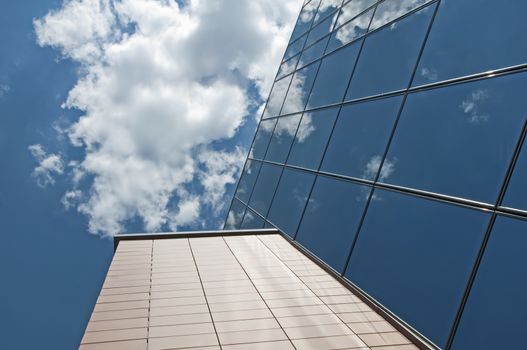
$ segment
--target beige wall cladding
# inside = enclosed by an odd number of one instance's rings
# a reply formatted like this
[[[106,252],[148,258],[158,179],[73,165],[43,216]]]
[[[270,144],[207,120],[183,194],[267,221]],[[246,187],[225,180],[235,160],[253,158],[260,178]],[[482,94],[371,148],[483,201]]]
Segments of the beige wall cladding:
[[[120,241],[80,346],[81,350],[125,349],[130,350],[205,349],[241,350],[245,349],[298,350],[317,349],[375,349],[410,350],[418,348],[360,299],[278,234],[261,235],[223,236]]]

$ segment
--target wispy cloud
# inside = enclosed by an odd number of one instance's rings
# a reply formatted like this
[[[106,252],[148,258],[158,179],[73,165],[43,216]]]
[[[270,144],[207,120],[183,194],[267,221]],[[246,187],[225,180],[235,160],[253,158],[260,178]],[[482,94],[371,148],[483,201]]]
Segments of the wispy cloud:
[[[11,89],[10,85],[6,84],[0,84],[0,98],[9,93]]]
[[[478,123],[486,121],[490,118],[488,115],[482,111],[482,103],[489,98],[489,91],[481,89],[477,89],[464,99],[459,106],[467,117],[467,120],[471,123]]]
[[[66,208],[75,208],[88,217],[90,232],[110,235],[125,229],[127,220],[138,218],[144,222],[145,229],[153,231],[168,227],[176,228],[185,225],[206,225],[200,217],[204,209],[218,214],[225,203],[226,186],[233,183],[242,165],[241,156],[246,151],[232,146],[218,147],[219,141],[232,138],[257,106],[267,94],[300,6],[300,2],[277,0],[240,1],[236,0],[188,1],[183,8],[174,0],[66,0],[61,8],[33,21],[39,45],[54,47],[63,58],[80,63],[82,74],[62,107],[81,110],[85,114],[66,129],[61,128],[72,145],[83,149],[85,157],[69,161],[68,173],[74,180],[74,186],[63,198]]]
[[[60,155],[56,154],[48,154],[40,144],[29,145],[28,149],[38,162],[38,166],[33,170],[32,175],[35,179],[38,185],[43,188],[55,184],[54,176],[57,175],[63,174],[64,170],[64,165]]]

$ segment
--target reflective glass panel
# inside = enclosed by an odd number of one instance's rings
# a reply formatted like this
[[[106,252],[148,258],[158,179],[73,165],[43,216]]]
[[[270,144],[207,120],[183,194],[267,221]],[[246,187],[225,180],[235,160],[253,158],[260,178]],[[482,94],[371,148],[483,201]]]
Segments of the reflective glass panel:
[[[358,17],[337,29],[332,33],[329,45],[328,44],[327,53],[343,45],[348,43],[357,38],[363,35],[368,31],[368,27],[372,17],[374,10],[373,8],[362,15]]]
[[[418,7],[431,0],[385,0],[378,5],[371,25],[371,30],[378,28],[387,23],[395,19],[400,17]]]
[[[269,120],[264,120],[260,123],[254,139],[253,145],[249,154],[251,158],[263,159],[264,156],[276,123],[276,119],[267,119]]]
[[[527,264],[527,222],[511,218],[498,216],[495,223],[464,310],[460,322],[453,344],[452,349],[456,350],[473,349],[483,350],[506,349],[521,349],[525,348],[525,319],[527,312],[527,304],[525,296],[527,292],[527,275],[525,271]]]
[[[302,56],[301,55],[299,66],[302,66],[306,64],[310,63],[316,59],[320,58],[323,54],[326,47],[329,36],[327,36],[327,37],[319,41],[310,47],[303,51]]]
[[[432,5],[370,35],[366,39],[353,76],[346,98],[352,99],[379,94],[406,88],[409,84],[426,31],[435,5]]]
[[[277,75],[277,80],[288,74],[293,72],[296,68],[297,62],[299,61],[300,55],[300,54],[284,62],[280,65]]]
[[[350,259],[346,274],[349,279],[436,344],[443,347],[447,339],[477,255],[490,217],[488,213],[392,192],[376,189],[374,193]]]
[[[229,230],[234,230],[239,229],[246,210],[245,205],[238,200],[234,199],[228,214],[224,229]]]
[[[329,104],[341,102],[345,93],[350,77],[354,67],[360,46],[360,42],[355,42],[348,46],[336,51],[322,60],[321,66],[309,98],[308,108],[312,108]]]
[[[300,123],[287,163],[303,167],[317,170],[319,166],[329,137],[339,110],[339,106],[327,109],[319,110],[312,112],[305,112]]]
[[[316,16],[315,15],[314,23],[316,23],[320,21],[336,11],[337,8],[342,4],[342,0],[322,0],[319,6]]]
[[[317,61],[297,71],[293,76],[292,82],[287,95],[281,114],[287,114],[303,111],[310,93],[317,71],[321,61]]]
[[[249,205],[257,211],[263,216],[266,215],[274,193],[279,180],[282,168],[281,167],[268,164],[263,164],[252,194]]]
[[[307,38],[307,34],[300,38],[290,44],[289,45],[286,50],[284,54],[284,60],[286,60],[292,57],[302,51],[305,42]]]
[[[527,46],[523,35],[527,32],[527,22],[525,16],[527,12],[527,2],[514,0],[495,1],[491,0],[473,0],[453,1],[441,1],[439,9],[425,47],[414,81],[413,85],[419,85],[515,65],[527,63]]]
[[[352,19],[371,6],[377,2],[377,0],[352,0],[342,7],[339,16],[337,20],[336,26],[339,26],[347,22]]]
[[[246,163],[238,184],[235,195],[237,197],[246,203],[248,202],[261,166],[261,162],[256,161],[248,159]]]
[[[321,170],[333,173],[371,180],[375,179],[378,171],[398,112],[402,101],[402,95],[390,98],[375,100],[344,106],[341,111],[336,124],[324,158]],[[381,174],[380,180],[384,179],[385,174]]]
[[[323,37],[331,31],[332,18],[330,16],[312,28],[309,34],[306,42],[306,46],[313,44],[315,42]]]
[[[297,114],[295,115],[287,116],[279,118],[266,155],[265,159],[271,161],[281,163],[285,163],[292,143],[301,118],[301,114]]]
[[[245,214],[243,218],[243,221],[241,225],[241,229],[258,229],[263,228],[264,224],[264,220],[250,209],[247,209]]]
[[[267,118],[280,115],[279,114],[290,83],[292,78],[292,74],[275,82],[272,89],[269,97],[267,103],[265,111],[263,115],[263,119]]]
[[[385,182],[491,203],[495,202],[526,116],[527,100],[524,93],[527,89],[527,74],[514,74],[507,76],[450,86],[409,95],[403,110],[387,157],[390,169],[382,170],[386,173]]]
[[[294,236],[315,177],[315,175],[303,171],[286,168],[281,179],[267,219],[274,224],[282,231],[292,237]]]
[[[356,184],[346,181],[321,176],[317,178],[297,235],[296,240],[336,270],[342,272],[353,241],[370,191],[370,187]]]
[[[504,198],[503,205],[506,206],[527,211],[527,141],[524,141],[523,147],[515,166],[513,174],[508,186],[506,194]]]
[[[300,13],[296,24],[291,37],[291,41],[297,38],[304,33],[310,28],[314,18],[317,11],[320,0],[312,0],[311,2],[304,6]]]

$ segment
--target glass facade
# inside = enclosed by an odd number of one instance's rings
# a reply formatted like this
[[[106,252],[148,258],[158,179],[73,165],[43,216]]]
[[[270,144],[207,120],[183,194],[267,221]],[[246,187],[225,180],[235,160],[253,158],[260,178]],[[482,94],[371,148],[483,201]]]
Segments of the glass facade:
[[[304,4],[280,66],[226,220],[225,229],[275,227],[281,231],[441,349],[477,349],[522,348],[523,315],[527,308],[522,296],[527,286],[524,275],[527,224],[527,109],[527,46],[519,39],[527,30],[524,14],[527,6],[523,1],[455,0],[310,0]]]

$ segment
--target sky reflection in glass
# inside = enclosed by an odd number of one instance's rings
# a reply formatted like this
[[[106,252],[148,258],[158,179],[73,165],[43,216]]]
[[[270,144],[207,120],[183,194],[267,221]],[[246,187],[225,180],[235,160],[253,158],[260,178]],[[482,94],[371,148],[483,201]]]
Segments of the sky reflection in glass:
[[[345,275],[379,301],[437,344],[443,346],[447,339],[486,229],[490,215],[487,213],[393,192],[376,189],[374,193],[361,229]]]
[[[326,262],[337,271],[342,272],[353,241],[370,191],[370,187],[356,184],[347,181],[334,179],[318,175],[296,238],[302,245]]]

